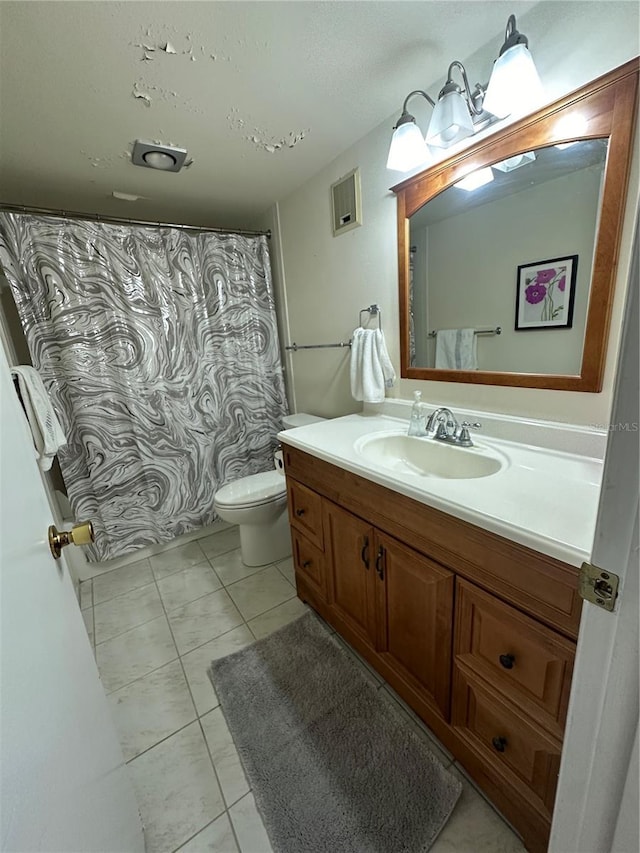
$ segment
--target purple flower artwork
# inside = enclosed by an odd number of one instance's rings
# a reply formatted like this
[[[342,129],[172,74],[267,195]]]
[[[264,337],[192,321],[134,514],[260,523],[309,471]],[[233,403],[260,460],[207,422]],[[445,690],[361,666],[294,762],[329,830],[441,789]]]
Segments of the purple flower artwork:
[[[518,286],[516,304],[516,330],[552,328],[571,328],[574,302],[578,255],[518,266]]]
[[[547,291],[545,286],[537,283],[529,285],[525,290],[525,296],[527,301],[531,304],[537,304],[545,298]]]

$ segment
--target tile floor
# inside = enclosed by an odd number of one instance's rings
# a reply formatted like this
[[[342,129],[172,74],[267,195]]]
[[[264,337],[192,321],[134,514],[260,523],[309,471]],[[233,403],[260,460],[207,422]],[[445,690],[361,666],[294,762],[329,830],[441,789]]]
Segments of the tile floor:
[[[80,583],[80,606],[134,786],[145,829],[147,853],[270,853],[271,847],[216,696],[205,670],[211,661],[253,643],[302,614],[307,609],[295,596],[292,559],[261,568],[248,568],[241,563],[237,528],[229,527],[182,545],[178,539],[162,553],[109,571],[97,564],[95,577]],[[450,820],[432,848],[433,853],[524,853],[520,840],[468,780],[417,717],[358,655],[344,644],[380,688],[389,692],[444,764],[463,779],[463,793]]]

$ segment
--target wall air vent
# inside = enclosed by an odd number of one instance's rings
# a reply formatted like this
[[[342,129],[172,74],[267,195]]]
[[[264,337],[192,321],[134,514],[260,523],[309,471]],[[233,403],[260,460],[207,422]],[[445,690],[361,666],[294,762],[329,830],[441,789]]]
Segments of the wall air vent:
[[[362,224],[360,178],[359,169],[356,168],[336,182],[331,187],[331,202],[333,235],[337,236]]]

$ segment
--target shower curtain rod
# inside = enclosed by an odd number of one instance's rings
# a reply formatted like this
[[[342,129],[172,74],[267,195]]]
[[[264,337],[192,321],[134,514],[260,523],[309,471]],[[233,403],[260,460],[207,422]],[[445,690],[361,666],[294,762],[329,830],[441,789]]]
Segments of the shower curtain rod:
[[[140,220],[97,214],[90,214],[56,209],[16,205],[0,202],[0,210],[5,211],[47,216],[57,216],[65,218],[71,218],[120,224],[137,225],[151,227],[167,227],[180,229],[227,234],[236,234],[242,236],[266,236],[269,240],[271,236],[271,230],[263,231],[257,231],[242,229],[229,229],[172,223]]]

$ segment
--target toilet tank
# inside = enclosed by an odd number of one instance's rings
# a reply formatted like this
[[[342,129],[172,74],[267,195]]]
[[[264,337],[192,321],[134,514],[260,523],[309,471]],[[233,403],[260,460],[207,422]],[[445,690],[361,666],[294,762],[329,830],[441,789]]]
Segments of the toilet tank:
[[[283,417],[283,429],[286,430],[307,425],[325,420],[324,418],[302,412],[300,413],[287,415]]]

